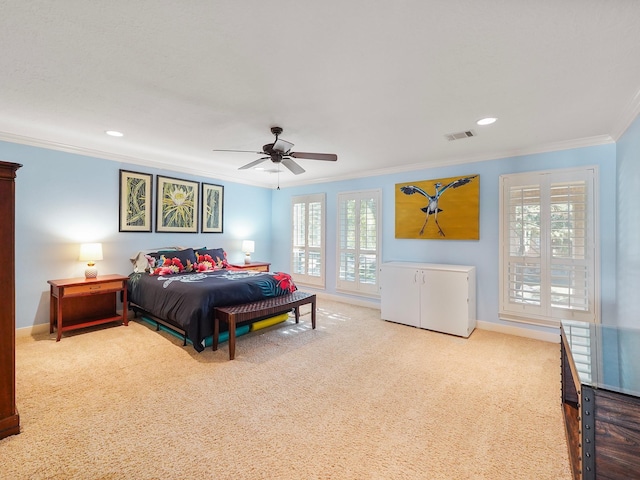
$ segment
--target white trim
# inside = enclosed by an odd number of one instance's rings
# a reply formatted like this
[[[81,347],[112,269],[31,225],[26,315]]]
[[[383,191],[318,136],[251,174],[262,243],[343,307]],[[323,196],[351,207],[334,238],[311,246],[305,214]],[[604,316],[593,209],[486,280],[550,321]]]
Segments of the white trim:
[[[476,327],[477,329],[489,331],[553,343],[559,344],[560,340],[560,331],[558,326],[557,333],[540,331],[529,328],[510,325],[499,324],[492,322],[478,320]],[[380,310],[380,303],[363,299],[357,299],[330,294],[322,291],[313,291],[305,287],[305,291],[316,294],[318,298],[373,309]]]
[[[49,323],[42,323],[26,327],[16,328],[16,339],[39,335],[43,335],[44,334],[49,333]]]
[[[491,331],[505,334],[533,339],[553,343],[560,343],[560,332],[559,327],[557,333],[546,332],[510,325],[503,325],[491,322],[477,320],[477,328],[483,330]]]
[[[362,307],[380,310],[380,305],[379,300],[369,300],[365,298],[356,298],[349,296],[345,296],[330,294],[325,291],[304,285],[299,285],[300,288],[306,292],[316,294],[318,298]]]
[[[640,90],[634,98],[626,114],[615,129],[612,135],[600,135],[546,144],[535,147],[492,152],[480,155],[475,155],[428,161],[402,166],[354,172],[350,174],[342,174],[338,177],[325,177],[307,181],[303,178],[296,177],[293,181],[281,181],[280,186],[284,188],[387,175],[412,171],[508,158],[615,143],[629,126],[640,112]],[[158,160],[150,160],[65,144],[53,141],[18,135],[0,131],[0,141],[4,141],[70,153],[100,158],[107,160],[189,174],[271,189],[274,187],[272,182],[253,181],[240,176],[230,176],[222,174],[216,171],[216,177],[211,177],[211,169],[202,169],[186,168],[179,162],[164,163]],[[176,170],[179,165],[180,169]]]
[[[612,134],[612,138],[617,142],[622,136],[633,122],[640,114],[640,88],[629,104],[625,109],[623,114],[618,122],[614,126]]]
[[[413,171],[488,161],[566,150],[610,144],[615,143],[614,138],[610,135],[599,135],[595,136],[547,144],[531,148],[492,152],[480,155],[474,155],[442,159],[402,166],[360,171],[349,174],[341,174],[339,178],[327,177],[307,181],[303,180],[281,183],[281,186],[290,187],[324,183],[388,175]]]
[[[319,288],[324,288],[326,284],[326,268],[327,264],[326,255],[326,225],[327,209],[326,192],[312,194],[291,196],[291,208],[290,212],[291,226],[291,238],[290,273],[295,283],[315,286]],[[301,204],[305,204],[305,224],[304,241],[305,261],[305,274],[296,273],[293,264],[293,255],[295,250],[294,239],[295,232],[294,228],[294,210],[295,206]],[[309,247],[309,240],[310,216],[309,205],[312,203],[320,203],[321,207],[321,213],[320,226],[321,230],[320,247]],[[316,251],[317,249],[320,253],[321,269],[319,277],[309,275],[309,266],[308,261],[309,255],[309,251]]]
[[[600,265],[599,209],[598,204],[599,170],[597,166],[580,167],[499,175],[499,318],[537,325],[552,326],[560,322],[560,318],[569,318],[598,323],[600,322],[600,285],[599,281]],[[588,311],[553,308],[549,297],[550,292],[544,289],[540,291],[540,305],[515,304],[509,301],[507,278],[507,262],[511,257],[508,246],[507,229],[509,225],[507,205],[508,200],[506,191],[509,183],[513,180],[513,185],[545,185],[547,189],[553,182],[564,181],[584,180],[587,187],[587,237],[591,243],[586,245],[591,248],[584,263],[589,273],[589,298],[591,302]],[[540,239],[541,252],[537,264],[551,268],[549,236],[547,235]],[[542,231],[550,232],[548,213],[549,209],[547,194],[540,196],[540,203]],[[545,284],[545,280],[541,279],[541,286]],[[534,258],[531,263],[537,263]],[[545,273],[544,267],[541,273]]]
[[[337,194],[336,233],[336,275],[335,279],[336,285],[336,290],[349,294],[379,297],[379,288],[380,284],[379,273],[381,263],[382,244],[381,246],[382,234],[382,188],[356,191],[340,192]],[[343,251],[341,247],[341,208],[342,202],[352,200],[358,201],[372,197],[375,202],[376,242],[376,264],[375,268],[376,276],[376,281],[375,285],[366,284],[359,282],[359,264],[356,259],[356,271],[355,275],[358,280],[351,282],[340,279],[341,259],[341,255]],[[368,252],[361,250],[360,241],[360,216],[356,222],[356,244],[355,253],[357,255]],[[361,216],[360,206],[357,206],[357,209]]]
[[[158,169],[162,169],[183,174],[188,174],[254,186],[266,188],[273,188],[273,186],[264,182],[260,182],[252,181],[242,177],[225,175],[216,170],[214,177],[210,168],[206,168],[206,166],[201,169],[187,167],[184,163],[175,160],[165,163],[160,160],[150,160],[88,148],[75,146],[57,142],[12,134],[5,132],[0,132],[0,141],[4,141],[13,143],[58,151],[85,156],[89,156],[106,160]],[[202,163],[202,159],[196,159]]]

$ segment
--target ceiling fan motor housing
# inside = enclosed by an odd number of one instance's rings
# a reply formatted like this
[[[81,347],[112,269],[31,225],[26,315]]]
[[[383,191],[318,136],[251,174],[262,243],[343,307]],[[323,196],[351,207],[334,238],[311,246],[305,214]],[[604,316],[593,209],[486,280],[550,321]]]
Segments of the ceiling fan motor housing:
[[[271,144],[267,144],[263,146],[263,152],[268,155],[269,155],[272,161],[276,163],[277,163],[281,162],[283,155],[285,152],[278,151],[273,149],[274,144],[272,142]]]

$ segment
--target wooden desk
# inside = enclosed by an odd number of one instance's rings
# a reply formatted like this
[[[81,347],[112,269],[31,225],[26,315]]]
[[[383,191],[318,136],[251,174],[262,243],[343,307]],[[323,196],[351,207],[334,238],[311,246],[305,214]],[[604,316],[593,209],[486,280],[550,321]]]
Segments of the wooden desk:
[[[253,262],[253,261],[247,264],[245,263],[229,264],[233,269],[242,270],[252,270],[264,272],[270,272],[270,263],[266,262]]]
[[[120,321],[128,326],[127,309],[127,285],[128,277],[120,275],[103,275],[93,279],[77,278],[54,280],[49,280],[50,288],[50,334],[57,328],[57,341],[60,341],[62,332],[112,322]],[[123,296],[123,310],[121,315],[116,312],[117,295],[120,291]]]

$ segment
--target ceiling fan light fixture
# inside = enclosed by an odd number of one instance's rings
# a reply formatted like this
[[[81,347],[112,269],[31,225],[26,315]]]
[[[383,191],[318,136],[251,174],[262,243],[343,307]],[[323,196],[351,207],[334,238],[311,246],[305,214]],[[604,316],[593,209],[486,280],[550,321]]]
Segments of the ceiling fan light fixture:
[[[477,122],[476,121],[477,125],[482,126],[490,125],[496,122],[497,120],[497,118],[493,117],[486,117],[481,119],[480,118]]]

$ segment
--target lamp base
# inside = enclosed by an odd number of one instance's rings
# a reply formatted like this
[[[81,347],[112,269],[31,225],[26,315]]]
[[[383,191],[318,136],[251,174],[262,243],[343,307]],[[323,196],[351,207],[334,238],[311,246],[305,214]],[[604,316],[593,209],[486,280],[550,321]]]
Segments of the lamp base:
[[[85,278],[88,279],[92,279],[97,277],[98,273],[97,268],[94,266],[88,266],[85,270]]]
[[[251,262],[251,257],[249,253],[246,253],[244,261],[245,264],[250,264]]]

